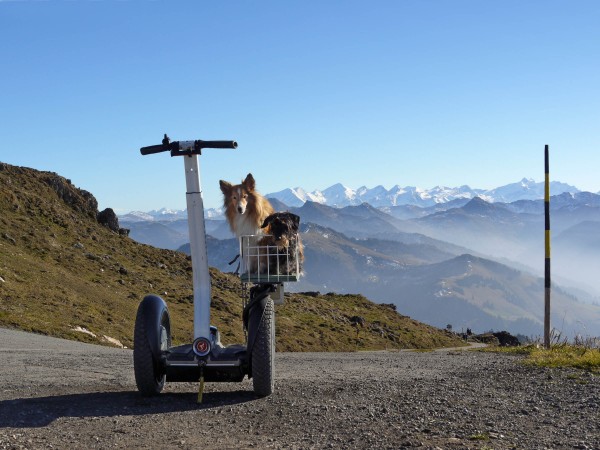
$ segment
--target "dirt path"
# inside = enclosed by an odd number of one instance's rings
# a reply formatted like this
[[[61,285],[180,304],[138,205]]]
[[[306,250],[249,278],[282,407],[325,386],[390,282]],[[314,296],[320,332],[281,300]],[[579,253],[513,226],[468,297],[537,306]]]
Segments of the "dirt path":
[[[516,357],[468,351],[277,354],[276,393],[267,399],[254,398],[250,381],[233,384],[208,384],[202,406],[195,403],[197,386],[193,384],[169,384],[158,398],[144,399],[135,392],[131,351],[89,345],[0,329],[0,448],[186,448],[464,448],[600,448],[600,378],[576,371],[525,368]]]

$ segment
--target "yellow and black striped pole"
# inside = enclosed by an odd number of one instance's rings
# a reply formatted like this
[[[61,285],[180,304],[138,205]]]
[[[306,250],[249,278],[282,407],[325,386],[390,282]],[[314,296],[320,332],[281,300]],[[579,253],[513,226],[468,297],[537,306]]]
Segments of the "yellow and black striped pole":
[[[544,345],[546,349],[550,349],[550,297],[551,293],[550,246],[550,190],[549,167],[549,146],[545,144],[545,199],[544,203],[545,217],[545,303],[544,326]]]

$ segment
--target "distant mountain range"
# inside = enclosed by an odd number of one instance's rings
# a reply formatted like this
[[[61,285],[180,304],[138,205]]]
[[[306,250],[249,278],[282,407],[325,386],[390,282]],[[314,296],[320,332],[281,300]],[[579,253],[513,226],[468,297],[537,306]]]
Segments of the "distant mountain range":
[[[478,197],[472,199],[457,199],[426,208],[410,205],[381,208],[376,208],[366,203],[338,208],[310,201],[305,202],[301,207],[287,208],[279,204],[277,209],[287,209],[299,215],[303,223],[312,223],[327,227],[355,238],[374,238],[394,241],[403,240],[410,236],[436,241],[433,245],[461,247],[462,251],[502,261],[508,260],[511,265],[526,268],[537,274],[541,274],[539,261],[543,260],[543,200],[520,200],[510,203],[489,203]],[[565,284],[578,287],[592,293],[591,299],[600,295],[600,286],[596,275],[600,269],[599,254],[596,249],[594,227],[600,228],[600,196],[587,192],[565,193],[551,197],[552,229],[554,255],[553,267],[555,273]],[[188,241],[187,219],[173,220],[173,213],[164,214],[151,212],[152,220],[146,221],[137,216],[130,222],[130,215],[120,217],[122,225],[130,229],[132,238],[161,248],[176,249]],[[225,220],[218,217],[206,220],[207,233],[219,240],[233,237]]]
[[[381,185],[371,189],[363,186],[355,190],[338,183],[326,189],[307,192],[301,187],[287,189],[265,195],[270,199],[280,203],[287,207],[300,207],[307,201],[339,208],[367,203],[400,218],[413,218],[426,213],[429,208],[436,210],[445,210],[451,207],[462,206],[473,198],[478,197],[490,202],[512,203],[521,200],[539,200],[544,198],[544,183],[524,178],[520,181],[489,190],[471,188],[466,185],[452,188],[439,186],[429,189],[408,186],[403,188],[397,185],[388,190]],[[187,218],[186,210],[162,209],[146,212],[136,211],[120,216],[121,220],[128,222],[145,221],[169,221]],[[549,188],[552,196],[568,193],[574,194],[581,192],[577,187],[554,180]],[[210,208],[205,211],[205,218],[216,219],[223,218],[222,208]]]
[[[534,200],[544,198],[544,183],[525,178],[520,181],[490,190],[474,189],[466,185],[454,188],[439,186],[429,189],[423,189],[411,186],[402,187],[397,185],[388,190],[380,185],[370,189],[364,186],[355,190],[338,183],[322,191],[307,192],[301,187],[287,189],[266,195],[268,197],[277,199],[291,207],[301,207],[305,202],[310,201],[335,207],[342,207],[367,203],[377,208],[410,205],[429,207],[459,199],[471,199],[477,196],[489,202],[500,202],[509,203],[519,200]],[[558,195],[565,192],[574,193],[581,192],[575,187],[555,180],[550,187],[551,195]]]
[[[364,294],[380,302],[396,304],[399,310],[419,320],[441,327],[449,323],[482,331],[492,328],[530,335],[541,333],[543,286],[544,233],[544,205],[542,184],[527,180],[484,192],[464,187],[454,189],[440,188],[410,196],[393,196],[383,188],[351,190],[337,184],[317,194],[306,195],[304,201],[282,195],[270,198],[277,210],[288,210],[300,215],[305,246],[305,277],[287,289]],[[597,275],[600,271],[600,195],[580,191],[572,186],[554,182],[551,203],[552,222],[553,324],[564,333],[600,333],[600,285]],[[121,217],[121,225],[131,229],[131,238],[156,246],[188,252],[187,220],[184,211],[161,210]],[[234,269],[227,264],[237,254],[238,245],[223,217],[213,210],[207,213],[208,252],[210,264],[225,271]],[[363,200],[370,198],[379,208]]]

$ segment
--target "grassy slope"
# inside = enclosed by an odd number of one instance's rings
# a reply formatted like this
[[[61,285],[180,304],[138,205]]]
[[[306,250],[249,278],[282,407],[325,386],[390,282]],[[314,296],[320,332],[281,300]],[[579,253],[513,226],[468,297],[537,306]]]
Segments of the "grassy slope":
[[[173,338],[175,343],[190,342],[192,334],[192,315],[191,262],[184,254],[155,248],[137,243],[98,224],[95,219],[95,198],[54,174],[0,164],[0,325],[66,338],[99,343],[104,335],[120,340],[126,346],[131,347],[136,308],[145,294],[154,293],[161,295],[168,303],[172,319]],[[443,331],[422,324],[398,314],[389,307],[374,304],[361,296],[326,295],[317,297],[295,294],[286,296],[286,304],[277,308],[277,350],[326,351],[396,348],[423,348],[460,345],[456,338]],[[224,343],[244,342],[241,321],[242,305],[237,278],[212,269],[212,324],[219,327]],[[348,319],[353,316],[365,317],[367,323],[358,333]],[[72,330],[77,326],[86,328],[96,334],[97,338]]]

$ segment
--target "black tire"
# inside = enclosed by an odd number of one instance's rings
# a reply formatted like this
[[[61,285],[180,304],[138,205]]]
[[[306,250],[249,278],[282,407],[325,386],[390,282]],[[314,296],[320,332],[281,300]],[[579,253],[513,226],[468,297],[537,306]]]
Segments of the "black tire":
[[[268,297],[252,350],[251,358],[252,360],[252,370],[253,386],[255,394],[261,397],[264,397],[272,394],[274,390],[274,376],[275,368],[274,364],[275,354],[275,314],[273,300]]]
[[[166,350],[171,346],[170,323],[170,319],[166,306],[158,310],[143,309],[141,305],[139,306],[136,318],[134,336],[134,349],[133,353],[135,378],[138,389],[141,394],[145,396],[157,396],[162,390],[166,380],[166,370],[164,366],[157,357],[153,353],[150,343],[150,339],[157,339],[156,348],[162,351]],[[154,332],[147,329],[149,323],[154,323],[158,324],[158,329]],[[145,317],[147,314],[158,315],[158,317],[154,318]]]

